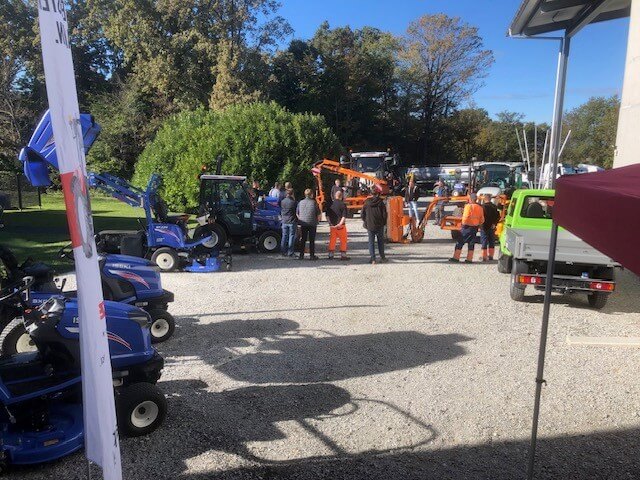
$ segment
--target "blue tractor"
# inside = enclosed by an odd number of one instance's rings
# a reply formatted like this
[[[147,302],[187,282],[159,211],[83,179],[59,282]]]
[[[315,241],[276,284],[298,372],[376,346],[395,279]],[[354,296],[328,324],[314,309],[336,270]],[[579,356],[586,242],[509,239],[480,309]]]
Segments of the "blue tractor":
[[[281,238],[281,226],[280,207],[272,202],[268,205],[264,204],[254,205],[248,190],[245,176],[212,174],[201,174],[200,179],[200,214],[209,215],[209,223],[204,228],[204,232],[212,237],[208,244],[212,248],[219,248],[227,242],[237,246],[256,246],[262,253],[272,253],[278,251]]]
[[[226,255],[221,260],[218,254],[221,249],[214,250],[206,246],[212,241],[202,234],[202,229],[196,229],[196,238],[190,238],[186,226],[187,216],[169,216],[164,202],[158,193],[162,178],[153,174],[145,190],[139,189],[128,182],[111,174],[90,174],[91,185],[132,206],[142,207],[145,211],[146,223],[140,231],[101,232],[97,238],[98,248],[104,248],[105,253],[120,253],[140,257],[149,258],[163,270],[168,271],[181,268],[187,271],[206,272],[219,270],[223,262],[229,270],[231,264],[230,256]],[[33,186],[48,186],[52,184],[49,174],[49,168],[59,169],[50,116],[48,110],[38,124],[27,146],[20,151],[19,159],[23,162],[25,175]],[[101,129],[90,114],[80,114],[84,148],[86,153],[95,141]]]
[[[142,228],[138,231],[101,231],[95,236],[99,250],[107,253],[120,254],[149,258],[163,271],[170,271],[178,269],[195,272],[218,271],[224,262],[227,269],[231,269],[231,257],[227,250],[224,255],[219,255],[225,245],[212,245],[212,238],[208,226],[208,215],[197,218],[200,225],[193,230],[188,229],[189,214],[169,216],[167,205],[158,192],[162,179],[159,175],[153,173],[145,190],[139,189],[125,180],[106,173],[89,173],[90,185],[131,206],[144,208],[145,221],[140,223]]]

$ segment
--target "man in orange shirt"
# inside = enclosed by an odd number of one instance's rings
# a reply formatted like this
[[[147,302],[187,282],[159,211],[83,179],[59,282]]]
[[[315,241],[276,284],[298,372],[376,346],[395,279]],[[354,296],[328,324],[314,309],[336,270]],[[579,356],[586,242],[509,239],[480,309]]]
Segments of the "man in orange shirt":
[[[474,192],[469,195],[469,201],[465,206],[462,221],[461,236],[456,244],[453,257],[448,260],[451,262],[459,262],[463,246],[468,243],[468,251],[465,263],[472,263],[476,238],[479,228],[484,222],[484,212],[482,207],[477,202],[477,196]]]

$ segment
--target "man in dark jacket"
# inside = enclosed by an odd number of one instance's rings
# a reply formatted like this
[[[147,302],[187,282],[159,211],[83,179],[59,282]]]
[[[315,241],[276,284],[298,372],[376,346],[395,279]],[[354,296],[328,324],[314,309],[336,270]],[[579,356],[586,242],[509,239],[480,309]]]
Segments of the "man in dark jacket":
[[[372,196],[365,200],[361,214],[364,226],[368,233],[368,238],[370,258],[370,264],[376,264],[375,244],[376,238],[381,262],[387,262],[384,251],[384,231],[387,221],[387,213],[386,206],[380,195],[379,187],[375,187]]]
[[[304,193],[306,197],[297,204],[296,214],[298,222],[301,227],[302,241],[302,250],[299,257],[301,261],[304,257],[304,251],[307,238],[309,239],[310,260],[317,260],[318,258],[315,254],[315,242],[317,226],[319,221],[321,212],[316,202],[313,198],[313,193],[311,189],[306,189]]]
[[[296,203],[293,189],[290,188],[286,190],[286,196],[280,201],[281,213],[282,232],[281,249],[282,255],[285,256],[292,257],[294,253],[294,249],[296,232]]]
[[[480,231],[481,236],[482,254],[482,262],[493,261],[495,249],[495,229],[500,219],[500,214],[497,208],[491,200],[491,195],[484,195],[484,201],[482,205],[484,216],[484,222]]]

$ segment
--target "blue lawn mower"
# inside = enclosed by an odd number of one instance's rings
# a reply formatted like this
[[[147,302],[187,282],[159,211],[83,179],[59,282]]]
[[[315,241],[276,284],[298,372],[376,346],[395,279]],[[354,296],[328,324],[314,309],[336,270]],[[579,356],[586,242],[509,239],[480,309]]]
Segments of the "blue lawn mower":
[[[134,305],[147,311],[152,319],[150,330],[152,344],[167,341],[173,334],[175,329],[175,320],[167,310],[168,304],[174,300],[174,294],[162,288],[161,278],[156,266],[145,259],[121,255],[99,255],[99,265],[104,299]],[[0,245],[0,259],[13,280],[27,275],[35,278],[31,288],[30,305],[37,306],[45,302],[53,295],[62,295],[68,298],[77,298],[77,292],[64,290],[65,282],[55,278],[55,271],[48,265],[29,258],[20,265],[11,251]],[[16,316],[0,314],[0,330],[1,334],[0,351],[6,354],[27,352],[35,349],[35,345]],[[71,251],[68,246],[59,251],[61,258],[72,258]]]
[[[54,460],[78,451],[83,445],[83,427],[78,312],[77,301],[60,296],[52,297],[37,308],[29,307],[30,289],[34,282],[33,277],[27,277],[0,289],[0,307],[20,310],[25,326],[37,347],[37,351],[0,357],[0,429],[2,436],[0,447],[0,470],[15,465],[37,464]],[[150,318],[146,312],[131,305],[113,302],[105,302],[107,314],[107,334],[109,341],[119,433],[128,436],[146,435],[157,429],[163,423],[167,410],[166,399],[156,384],[161,375],[164,361],[151,345],[149,330]]]

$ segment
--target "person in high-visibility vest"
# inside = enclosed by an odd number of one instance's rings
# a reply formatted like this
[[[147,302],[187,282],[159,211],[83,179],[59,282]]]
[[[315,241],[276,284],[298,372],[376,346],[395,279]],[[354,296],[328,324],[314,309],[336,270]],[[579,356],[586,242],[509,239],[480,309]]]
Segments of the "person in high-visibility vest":
[[[474,248],[477,234],[480,227],[484,222],[484,212],[482,206],[477,203],[477,194],[471,193],[467,204],[465,205],[462,220],[461,235],[456,244],[453,257],[448,260],[451,262],[459,262],[463,246],[468,243],[468,251],[465,263],[473,263]]]

